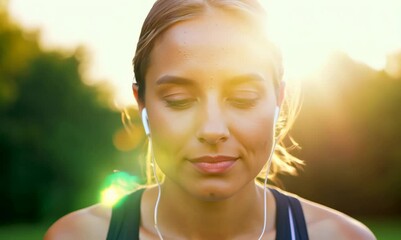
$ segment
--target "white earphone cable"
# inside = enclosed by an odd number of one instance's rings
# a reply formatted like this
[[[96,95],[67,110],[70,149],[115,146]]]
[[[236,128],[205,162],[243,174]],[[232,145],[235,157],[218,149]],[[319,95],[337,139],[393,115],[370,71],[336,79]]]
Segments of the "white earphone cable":
[[[259,240],[261,240],[266,230],[267,220],[267,189],[268,173],[269,175],[272,159],[272,157],[277,143],[277,139],[276,139],[269,155],[268,161],[267,163],[266,174],[265,176],[263,188],[264,190],[263,194],[264,194],[263,198],[264,212],[264,219],[262,231],[258,239]]]
[[[153,215],[154,221],[154,226],[158,235],[160,240],[163,240],[163,237],[158,227],[158,209],[160,201],[161,195],[161,187],[160,182],[157,175],[156,168],[156,164],[155,162],[153,148],[151,138],[149,134],[148,137],[148,141],[149,139],[148,148],[148,152],[151,156],[151,161],[153,173],[158,189],[158,195],[155,203],[154,212],[154,217]]]
[[[268,177],[270,170],[273,155],[276,148],[277,143],[280,138],[280,136],[277,137],[275,136],[273,137],[274,141],[273,145],[271,149],[267,163],[266,173],[265,176],[263,188],[263,196],[264,216],[263,227],[260,235],[258,239],[258,240],[262,239],[264,234],[265,234],[267,223],[267,185]],[[280,112],[280,107],[276,106],[274,117],[273,126],[274,131],[278,120]]]

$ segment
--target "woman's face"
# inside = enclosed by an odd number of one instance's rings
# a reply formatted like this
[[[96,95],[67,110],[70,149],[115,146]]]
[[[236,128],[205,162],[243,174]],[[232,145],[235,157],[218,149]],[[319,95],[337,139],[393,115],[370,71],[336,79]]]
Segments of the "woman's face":
[[[262,43],[263,37],[254,29],[248,27],[251,22],[220,11],[211,11],[203,16],[177,24],[166,31],[156,42],[151,54],[151,61],[146,76],[146,86],[145,99],[152,136],[155,158],[159,166],[166,176],[165,186],[174,186],[199,198],[210,200],[215,200],[227,198],[247,186],[253,185],[255,178],[266,162],[273,143],[273,121],[276,104],[276,98],[271,69],[271,57]]]

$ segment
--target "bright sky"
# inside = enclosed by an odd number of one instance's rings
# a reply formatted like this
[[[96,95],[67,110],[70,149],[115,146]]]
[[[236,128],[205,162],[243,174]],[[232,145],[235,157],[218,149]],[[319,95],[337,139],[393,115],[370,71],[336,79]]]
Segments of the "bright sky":
[[[323,64],[329,54],[337,50],[347,52],[352,58],[366,63],[375,68],[380,69],[384,67],[386,59],[386,55],[401,49],[401,0],[305,0],[301,1],[287,0],[271,0],[266,3],[270,18],[269,28],[276,40],[282,48],[289,76],[305,76],[317,70],[319,66]],[[133,76],[131,63],[142,22],[154,1],[150,0],[35,0],[9,0],[11,15],[29,29],[42,28],[42,44],[47,48],[60,47],[72,49],[78,45],[85,45],[91,54],[91,67],[89,73],[92,79],[108,79],[116,88],[117,96],[115,101],[118,106],[123,106],[134,102],[131,96],[131,84]]]

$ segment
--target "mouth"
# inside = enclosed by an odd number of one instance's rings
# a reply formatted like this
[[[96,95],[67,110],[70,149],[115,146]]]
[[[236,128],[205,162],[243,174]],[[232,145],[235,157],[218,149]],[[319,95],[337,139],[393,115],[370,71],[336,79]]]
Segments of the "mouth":
[[[227,172],[235,163],[238,159],[238,157],[227,156],[223,156],[219,155],[217,156],[205,156],[189,159],[190,162],[194,165],[196,169],[202,173],[207,174],[219,174]]]

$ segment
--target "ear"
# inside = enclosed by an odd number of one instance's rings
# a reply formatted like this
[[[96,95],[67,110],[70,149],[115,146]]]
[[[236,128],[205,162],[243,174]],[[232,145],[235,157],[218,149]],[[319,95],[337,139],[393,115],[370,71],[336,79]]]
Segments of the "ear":
[[[144,109],[144,105],[143,103],[139,98],[138,86],[135,82],[134,84],[133,82],[132,87],[133,94],[136,100],[138,107],[139,112],[142,112],[143,107]]]
[[[285,93],[286,83],[283,81],[281,81],[279,86],[277,98],[277,106],[280,107],[281,107],[281,106],[283,102],[285,97]]]

